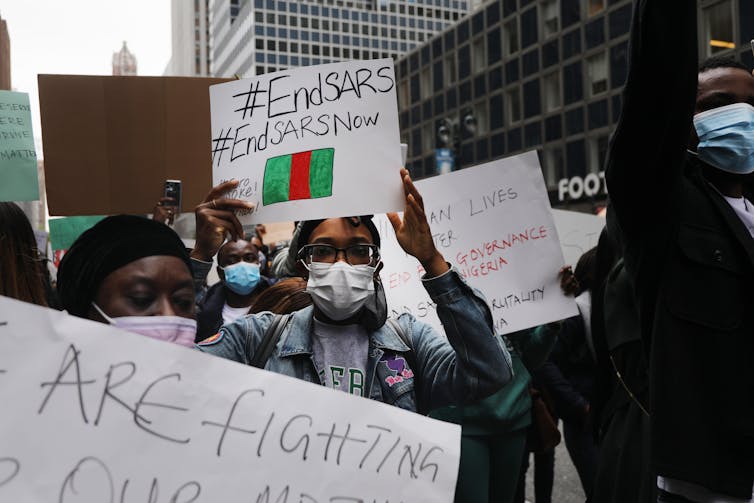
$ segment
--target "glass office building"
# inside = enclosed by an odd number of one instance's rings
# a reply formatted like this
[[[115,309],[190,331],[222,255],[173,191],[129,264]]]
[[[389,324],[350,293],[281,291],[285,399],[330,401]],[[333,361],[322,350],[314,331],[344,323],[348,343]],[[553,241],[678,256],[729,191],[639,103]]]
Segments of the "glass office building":
[[[291,67],[307,66],[354,59],[396,58],[423,43],[470,12],[471,0],[229,0],[213,0],[210,7],[211,61],[211,73],[216,77],[251,76]]]
[[[455,169],[477,164],[537,148],[553,205],[558,203],[557,190],[558,180],[600,172],[604,160],[610,133],[617,121],[621,107],[621,90],[626,78],[629,35],[633,2],[629,0],[497,0],[485,4],[454,26],[447,29],[396,62],[402,141],[409,144],[407,165],[417,179],[437,173],[437,158],[449,150],[455,154]],[[754,37],[754,0],[701,0],[699,4],[700,54],[702,58],[715,54],[729,54],[754,67],[749,41]]]

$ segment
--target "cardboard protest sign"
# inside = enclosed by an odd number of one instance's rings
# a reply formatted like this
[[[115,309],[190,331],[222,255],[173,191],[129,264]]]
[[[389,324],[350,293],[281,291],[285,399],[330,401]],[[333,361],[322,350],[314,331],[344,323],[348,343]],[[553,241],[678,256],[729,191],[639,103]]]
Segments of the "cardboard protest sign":
[[[389,59],[367,61],[356,61],[285,70],[212,86],[210,90],[212,117],[212,160],[214,184],[237,178],[241,184],[230,196],[250,201],[257,206],[240,218],[244,224],[367,214],[397,210],[402,207],[403,199],[399,170],[402,166],[393,62]]]
[[[53,250],[67,250],[80,235],[105,217],[103,216],[77,216],[73,217],[69,217],[53,218],[49,220],[51,246]]]
[[[88,215],[124,213],[149,214],[163,193],[165,179],[182,180],[182,211],[190,211],[203,200],[211,188],[209,106],[209,85],[228,80],[206,78],[39,75],[39,95],[45,159],[45,170],[48,204],[51,215]]]
[[[0,401],[3,405],[3,425],[0,429],[0,501],[26,502],[69,501],[106,502],[147,501],[248,503],[253,502],[452,502],[460,452],[460,427],[356,396],[207,355],[191,349],[129,333],[62,313],[0,296]]]
[[[606,224],[606,218],[581,212],[553,209],[552,211],[566,264],[575,266],[582,254],[597,245],[602,230]]]
[[[456,267],[469,283],[484,294],[490,306],[496,329],[501,333],[507,333],[569,317],[578,313],[574,301],[561,293],[557,276],[564,262],[544,182],[536,153],[531,152],[415,182],[425,202],[425,209],[437,248],[449,263]],[[435,306],[420,283],[420,278],[424,273],[419,263],[400,249],[391,225],[383,215],[376,222],[382,238],[381,252],[384,265],[380,275],[385,289],[388,303],[393,315],[409,311],[423,321],[441,329]]]
[[[30,201],[39,199],[39,190],[36,154],[32,127],[29,97],[27,93],[0,90],[0,181],[0,201]]]

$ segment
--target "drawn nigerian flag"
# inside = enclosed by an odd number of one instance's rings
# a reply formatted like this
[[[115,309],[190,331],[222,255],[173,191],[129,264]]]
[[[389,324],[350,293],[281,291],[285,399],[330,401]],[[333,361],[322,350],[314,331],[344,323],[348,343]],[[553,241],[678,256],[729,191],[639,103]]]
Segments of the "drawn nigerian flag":
[[[327,197],[332,196],[332,185],[334,148],[325,148],[280,156],[268,159],[266,163],[263,182],[263,204],[267,205],[285,201]]]

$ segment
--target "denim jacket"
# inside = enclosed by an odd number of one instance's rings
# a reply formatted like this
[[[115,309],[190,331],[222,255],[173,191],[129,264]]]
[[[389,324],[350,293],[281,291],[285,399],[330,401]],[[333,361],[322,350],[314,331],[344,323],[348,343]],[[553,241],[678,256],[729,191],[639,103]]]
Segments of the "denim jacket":
[[[424,412],[445,405],[473,402],[492,394],[511,380],[512,371],[510,355],[500,337],[494,333],[490,311],[482,296],[470,288],[455,269],[445,274],[422,281],[436,306],[447,336],[409,314],[401,314],[397,320],[411,346],[407,347],[402,338],[387,324],[370,333],[365,394],[370,398],[408,410]],[[313,306],[294,312],[264,369],[315,383],[324,384],[320,377],[325,372],[317,367],[312,350]],[[251,357],[263,338],[275,315],[266,312],[244,317],[222,327],[218,334],[196,347],[201,351],[248,364]]]

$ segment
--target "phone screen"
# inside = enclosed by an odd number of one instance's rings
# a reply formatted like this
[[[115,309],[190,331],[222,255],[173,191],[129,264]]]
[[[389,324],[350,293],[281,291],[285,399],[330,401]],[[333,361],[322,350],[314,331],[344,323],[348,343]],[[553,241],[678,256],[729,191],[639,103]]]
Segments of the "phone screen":
[[[181,180],[166,180],[164,193],[165,197],[170,197],[174,199],[178,211],[180,211],[181,205]]]

